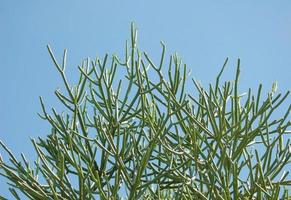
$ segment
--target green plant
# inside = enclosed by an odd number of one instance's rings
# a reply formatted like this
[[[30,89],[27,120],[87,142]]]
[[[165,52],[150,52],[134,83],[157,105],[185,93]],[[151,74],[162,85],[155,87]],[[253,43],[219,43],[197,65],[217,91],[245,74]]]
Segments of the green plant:
[[[64,82],[66,94],[56,91],[56,96],[67,109],[66,113],[59,114],[54,108],[48,113],[40,97],[43,114],[39,116],[51,124],[51,133],[45,138],[31,139],[38,158],[32,165],[22,154],[19,161],[0,140],[1,147],[9,154],[9,163],[1,159],[0,173],[9,180],[11,194],[17,199],[19,190],[29,199],[119,199],[123,197],[127,199],[270,199],[289,198],[288,190],[291,182],[288,178],[289,171],[284,171],[290,164],[290,139],[284,141],[288,136],[291,123],[288,119],[291,104],[282,118],[274,119],[273,113],[289,94],[276,94],[276,84],[263,100],[261,84],[254,95],[250,88],[246,94],[240,94],[239,89],[240,61],[238,60],[235,80],[222,83],[220,78],[227,63],[227,59],[214,84],[206,88],[193,79],[190,83],[186,79],[188,75],[186,66],[176,54],[170,56],[168,67],[164,67],[165,46],[162,42],[162,56],[158,64],[151,60],[148,54],[139,50],[137,46],[137,32],[132,24],[130,45],[126,44],[124,61],[113,55],[110,62],[107,55],[102,59],[98,58],[92,62],[87,58],[79,68],[81,77],[75,87],[71,87],[65,75],[66,59],[66,50],[60,65],[48,45],[48,49],[51,57]],[[192,94],[194,86],[197,95]],[[117,72],[122,78],[118,81]]]

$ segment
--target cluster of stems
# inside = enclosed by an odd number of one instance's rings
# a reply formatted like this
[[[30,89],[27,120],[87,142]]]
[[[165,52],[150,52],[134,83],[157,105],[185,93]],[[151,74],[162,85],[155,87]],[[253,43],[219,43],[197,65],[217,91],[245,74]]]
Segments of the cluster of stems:
[[[126,43],[125,58],[121,59],[116,56],[107,56],[91,61],[86,58],[79,67],[80,77],[76,85],[72,87],[68,81],[65,74],[66,60],[66,50],[64,53],[62,62],[57,61],[49,45],[48,50],[52,60],[63,80],[66,92],[56,90],[55,95],[67,110],[59,114],[54,108],[48,112],[41,97],[42,114],[39,116],[50,123],[52,129],[46,138],[31,139],[37,156],[37,161],[29,162],[22,153],[19,161],[1,140],[0,142],[10,160],[0,159],[0,175],[7,178],[11,194],[17,199],[21,199],[21,195],[33,200],[58,200],[69,199],[76,200],[99,199],[221,199],[285,199],[289,197],[288,190],[291,184],[288,168],[291,160],[290,129],[291,123],[288,119],[291,105],[286,109],[280,118],[275,118],[273,114],[290,93],[276,94],[276,83],[264,99],[261,84],[254,93],[250,88],[244,95],[239,92],[240,61],[238,60],[236,73],[234,81],[221,82],[221,76],[228,60],[226,60],[214,83],[205,88],[194,79],[188,80],[189,74],[186,66],[176,54],[170,56],[168,63],[165,63],[165,46],[162,42],[162,56],[156,64],[148,54],[139,50],[137,46],[137,31],[132,24],[130,44]]]

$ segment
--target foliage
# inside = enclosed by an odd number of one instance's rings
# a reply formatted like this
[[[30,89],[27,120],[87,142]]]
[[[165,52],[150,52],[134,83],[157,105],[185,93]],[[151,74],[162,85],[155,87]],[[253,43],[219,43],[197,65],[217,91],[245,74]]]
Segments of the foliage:
[[[16,199],[20,199],[18,194],[20,191],[29,199],[137,199],[276,199],[289,197],[288,190],[291,183],[288,175],[290,170],[284,171],[290,164],[290,142],[288,129],[291,123],[288,119],[291,107],[290,105],[282,117],[274,119],[274,112],[287,97],[290,91],[285,94],[276,94],[276,83],[264,99],[261,84],[254,94],[250,88],[244,95],[239,92],[240,61],[238,60],[235,80],[221,83],[221,76],[226,65],[226,61],[217,77],[215,84],[211,84],[206,89],[194,79],[188,82],[187,68],[176,54],[170,56],[169,63],[164,64],[165,46],[162,42],[162,54],[159,63],[155,64],[148,54],[139,50],[137,46],[137,32],[132,24],[130,45],[126,44],[124,62],[116,56],[112,56],[110,62],[107,54],[103,59],[98,58],[94,61],[86,60],[79,66],[80,76],[78,83],[72,88],[65,75],[66,59],[66,50],[61,64],[56,60],[50,47],[48,49],[53,62],[62,78],[66,89],[66,94],[58,90],[54,93],[67,110],[60,114],[53,108],[50,115],[46,110],[42,98],[40,98],[43,113],[39,116],[51,124],[51,131],[47,138],[31,139],[38,158],[32,165],[22,154],[20,162],[1,141],[1,145],[9,157],[9,162],[1,159],[0,174],[9,180],[10,190]]]

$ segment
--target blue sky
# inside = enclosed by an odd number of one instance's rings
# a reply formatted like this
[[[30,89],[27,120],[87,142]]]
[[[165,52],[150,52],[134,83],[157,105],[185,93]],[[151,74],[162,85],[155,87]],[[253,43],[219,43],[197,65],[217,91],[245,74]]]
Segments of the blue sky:
[[[45,45],[50,44],[58,58],[61,58],[63,49],[68,49],[68,73],[73,79],[77,74],[77,65],[86,57],[102,56],[106,53],[115,53],[122,56],[125,42],[130,36],[130,22],[135,21],[139,31],[139,42],[141,49],[147,51],[156,61],[161,52],[160,39],[166,43],[168,52],[177,52],[192,71],[192,76],[206,84],[214,79],[227,56],[230,60],[224,78],[232,79],[234,74],[236,61],[239,57],[242,63],[241,84],[242,90],[250,87],[256,88],[259,83],[264,83],[264,90],[270,90],[273,81],[278,81],[280,91],[290,90],[291,58],[291,1],[229,1],[185,1],[154,0],[140,1],[115,1],[111,0],[103,1],[67,1],[24,1],[2,0],[0,4],[0,127],[0,138],[17,154],[24,152],[29,159],[33,149],[29,137],[34,138],[48,134],[49,127],[47,123],[39,119],[36,113],[41,111],[38,97],[42,95],[48,107],[54,106],[58,108],[59,104],[53,93],[55,89],[63,86],[60,78],[50,59]],[[0,178],[0,194],[7,195],[5,180]]]

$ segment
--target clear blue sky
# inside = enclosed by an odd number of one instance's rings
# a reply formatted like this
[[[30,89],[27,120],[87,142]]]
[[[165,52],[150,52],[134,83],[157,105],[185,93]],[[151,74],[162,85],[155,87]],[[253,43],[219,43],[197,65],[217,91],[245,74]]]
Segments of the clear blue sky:
[[[130,21],[136,22],[139,32],[139,39],[141,48],[157,59],[161,51],[159,40],[163,40],[166,44],[169,52],[178,52],[192,70],[192,76],[206,84],[214,79],[226,57],[229,57],[230,61],[224,77],[232,79],[237,58],[241,58],[242,62],[241,88],[256,87],[260,82],[265,85],[264,90],[270,89],[272,81],[278,81],[280,91],[289,90],[291,85],[291,1],[232,1],[228,0],[216,1],[171,1],[167,0],[127,1],[108,0],[100,1],[76,1],[72,0],[62,1],[57,0],[43,1],[23,1],[1,0],[0,7],[0,137],[16,154],[24,152],[30,159],[33,148],[28,137],[45,136],[50,128],[47,123],[39,119],[36,113],[41,111],[38,96],[43,96],[48,107],[52,106],[59,107],[53,92],[59,87],[63,87],[61,80],[52,64],[46,49],[46,45],[50,44],[60,59],[64,48],[68,48],[68,72],[73,78],[77,72],[77,66],[84,58],[88,57],[94,58],[97,54],[102,56],[107,52],[122,55],[125,42],[129,37]],[[0,178],[0,194],[7,195],[5,180]]]

